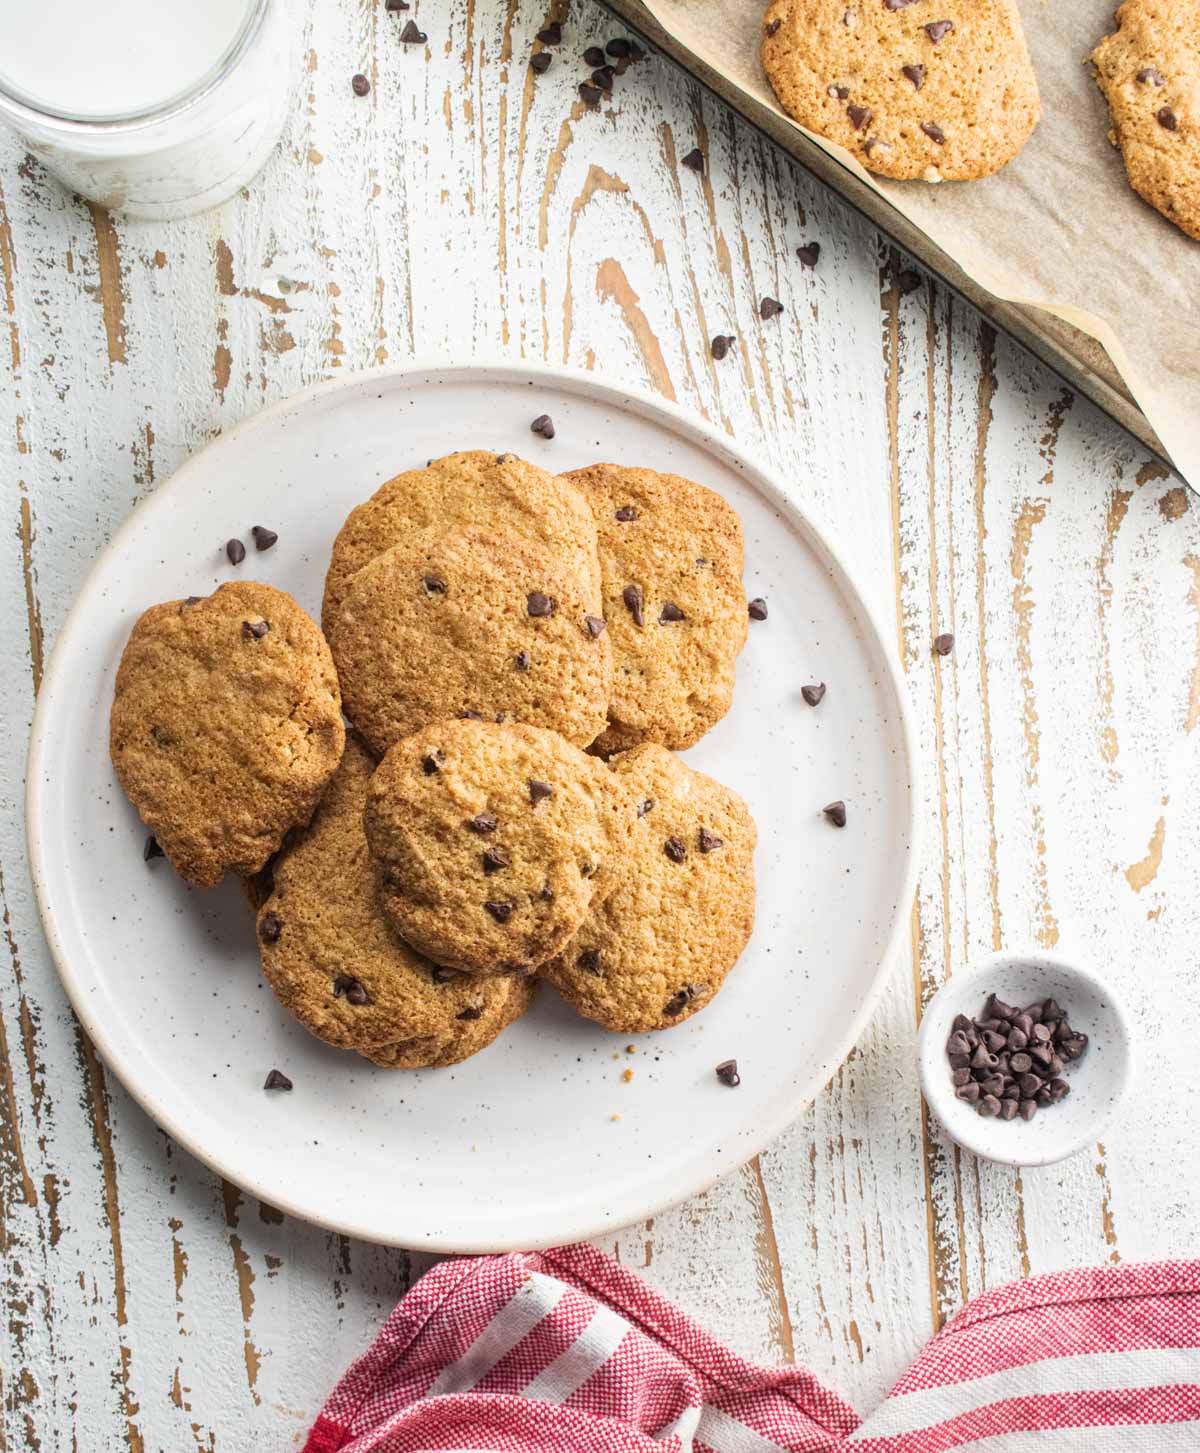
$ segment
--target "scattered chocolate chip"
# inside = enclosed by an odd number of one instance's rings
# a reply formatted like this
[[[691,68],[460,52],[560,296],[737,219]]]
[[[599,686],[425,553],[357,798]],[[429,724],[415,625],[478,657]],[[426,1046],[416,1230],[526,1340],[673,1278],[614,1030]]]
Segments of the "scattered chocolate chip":
[[[230,563],[236,566],[242,563],[246,554],[245,546],[240,539],[232,538],[226,542],[225,550]]]
[[[768,618],[768,608],[765,599],[759,597],[751,600],[748,604],[748,614],[750,619],[761,622]]]
[[[712,338],[710,345],[710,352],[715,361],[722,361],[736,342],[736,335],[717,335]]]
[[[902,73],[913,85],[915,90],[919,91],[924,83],[926,69],[924,65],[917,64],[902,66]]]
[[[262,916],[259,922],[259,935],[264,943],[273,944],[279,941],[282,931],[283,923],[279,916],[272,912],[268,912]]]
[[[946,138],[945,134],[937,124],[932,122],[920,122],[920,130],[928,137],[937,144],[942,145],[946,145]]]
[[[583,949],[576,957],[576,966],[582,971],[597,976],[601,975],[601,951],[595,947]]]
[[[145,840],[143,850],[143,860],[147,863],[155,859],[165,857],[164,851],[161,847],[155,835],[151,834]]]
[[[848,99],[850,92],[848,87],[834,83],[827,86],[827,95],[834,99],[843,100]]]
[[[531,431],[547,440],[554,439],[556,431],[551,416],[543,413],[533,420],[530,426]]]
[[[1163,107],[1156,114],[1156,118],[1158,122],[1163,128],[1173,132],[1177,131],[1178,127],[1178,120],[1174,111],[1168,107]]]
[[[555,895],[553,888],[548,880],[544,882],[539,894],[540,901],[549,902],[554,901]]]
[[[698,845],[701,852],[706,854],[720,849],[724,844],[723,839],[704,827],[700,827],[698,835]]]
[[[477,1021],[482,1017],[483,1009],[478,1006],[468,1006],[461,1011],[455,1016],[457,1021]]]
[[[644,601],[642,589],[639,585],[631,583],[625,586],[622,593],[622,598],[636,625],[640,627],[644,625],[643,605]]]
[[[369,1004],[371,1000],[366,988],[357,978],[347,975],[337,975],[333,982],[333,993],[335,997],[344,997],[349,1004],[360,1007]]]
[[[266,620],[252,621],[245,620],[242,624],[242,633],[247,639],[260,640],[269,633],[269,624]]]
[[[821,247],[818,242],[810,242],[799,246],[796,250],[796,256],[805,267],[815,267],[820,255]]]
[[[585,626],[590,637],[594,639],[599,637],[605,630],[607,626],[607,622],[604,618],[590,615],[585,615]]]
[[[551,784],[532,778],[528,783],[528,788],[531,804],[536,807],[540,803],[553,795],[553,788]]]
[[[435,752],[425,756],[422,761],[422,768],[424,775],[429,776],[433,775],[439,772],[441,768],[442,760],[440,753]]]
[[[681,165],[701,175],[705,172],[705,158],[699,148],[694,148],[681,159]]]
[[[885,151],[891,151],[891,143],[876,136],[872,136],[863,143],[863,148],[868,157],[872,156],[876,150]]]
[[[583,52],[583,60],[590,67],[599,67],[605,63],[605,56],[603,50],[597,46],[590,46]]]
[[[664,842],[664,852],[669,860],[677,864],[682,864],[687,856],[686,844],[677,836],[671,836]]]
[[[846,825],[847,817],[847,811],[844,801],[838,800],[827,805],[823,810],[824,815],[835,827],[842,828]]]
[[[489,875],[511,866],[511,860],[503,850],[498,848],[489,846],[482,855],[482,864],[484,873]]]
[[[351,82],[353,93],[359,97],[365,97],[370,91],[371,87],[370,82],[364,74],[358,73],[353,76]]]
[[[291,1079],[277,1069],[271,1069],[266,1078],[263,1085],[264,1090],[273,1091],[292,1091],[294,1087]]]
[[[478,814],[468,822],[468,826],[471,831],[480,835],[486,835],[494,831],[497,825],[497,819],[492,813],[484,811]]]
[[[585,82],[579,84],[578,91],[581,100],[588,106],[597,106],[602,98],[602,93],[597,87]]]
[[[765,33],[768,37],[772,37],[778,32],[782,25],[782,19],[777,18],[769,22],[765,27]]]
[[[855,130],[863,131],[871,121],[873,113],[870,108],[853,104],[847,107],[847,116]]]
[[[457,971],[440,966],[431,966],[430,974],[433,984],[442,985],[455,981],[461,976]]]
[[[955,640],[953,633],[946,632],[938,635],[934,640],[933,649],[940,656],[947,656],[953,651]]]
[[[923,27],[931,42],[935,44],[939,43],[946,35],[954,30],[954,26],[952,20],[941,20],[927,24]]]
[[[562,41],[562,31],[561,24],[557,19],[548,24],[545,28],[537,33],[537,38],[543,45],[558,46]]]
[[[485,719],[482,713],[471,709],[466,709],[458,713],[458,719],[481,721]]]
[[[278,542],[278,533],[260,525],[252,526],[251,532],[256,548],[260,552],[268,550]]]
[[[761,320],[769,320],[784,312],[784,307],[779,301],[768,296],[764,296],[760,302],[759,311]]]
[[[885,8],[890,11],[897,11],[915,2],[915,0],[884,0]]]
[[[823,699],[827,689],[824,682],[812,684],[806,684],[801,689],[802,699],[811,707],[816,707]]]
[[[662,605],[659,618],[659,624],[677,623],[686,619],[685,613],[675,602],[665,601]]]
[[[615,510],[615,519],[619,522],[625,523],[633,521],[638,518],[638,511],[633,505],[624,505]]]
[[[552,56],[547,52],[539,52],[531,57],[530,66],[534,73],[540,75],[545,73],[550,67],[552,63]]]
[[[667,1017],[677,1017],[692,1000],[701,992],[703,988],[690,984],[686,984],[665,1004],[663,1012]]]
[[[556,613],[558,605],[557,599],[539,591],[535,591],[528,594],[527,599],[527,610],[530,617],[538,618],[549,617]]]
[[[447,591],[447,582],[442,578],[433,574],[424,576],[422,583],[427,594],[434,595],[444,595]]]
[[[638,806],[637,811],[637,817],[642,818],[653,810],[655,804],[653,799],[647,798],[642,801]]]
[[[184,609],[192,607],[200,603],[205,597],[195,596],[188,596],[181,604],[178,614],[182,614]]]
[[[400,41],[405,44],[424,44],[427,39],[427,35],[417,27],[416,22],[410,19],[406,24],[399,37]]]
[[[527,651],[522,650],[514,657],[514,666],[517,671],[525,671],[529,669],[531,659]]]
[[[483,905],[485,909],[497,923],[502,925],[508,922],[516,906],[514,902],[507,900],[487,900]]]
[[[732,1088],[738,1087],[741,1082],[737,1062],[734,1058],[716,1065],[715,1075],[722,1084]]]
[[[1152,84],[1157,87],[1162,87],[1166,82],[1165,76],[1154,67],[1146,67],[1138,71],[1136,78],[1140,84]]]
[[[629,58],[631,47],[629,40],[617,37],[607,42],[605,48],[606,54],[617,61]]]

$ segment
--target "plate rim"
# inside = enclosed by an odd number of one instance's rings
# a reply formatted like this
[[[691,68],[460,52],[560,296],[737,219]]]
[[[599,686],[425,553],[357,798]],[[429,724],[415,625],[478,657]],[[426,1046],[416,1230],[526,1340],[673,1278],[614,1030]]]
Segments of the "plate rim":
[[[710,1189],[718,1180],[748,1163],[788,1129],[819,1094],[830,1075],[825,1066],[843,1064],[877,1010],[916,895],[921,854],[921,759],[906,679],[894,640],[894,625],[885,625],[825,521],[798,502],[763,458],[699,414],[640,385],[606,380],[580,368],[490,356],[467,359],[419,358],[322,379],[252,413],[204,443],[134,508],[93,560],[64,617],[44,669],[30,729],[24,798],[27,857],[42,932],[71,1009],[105,1064],[148,1117],[208,1169],[282,1211],[309,1224],[375,1244],[417,1248],[440,1254],[484,1254],[589,1241],[658,1214]],[[704,1172],[678,1191],[645,1203],[615,1222],[600,1211],[572,1212],[569,1225],[551,1234],[515,1240],[511,1233],[462,1239],[404,1230],[382,1234],[377,1226],[315,1214],[290,1194],[280,1196],[261,1178],[233,1172],[221,1150],[200,1144],[187,1125],[157,1101],[155,1082],[142,1080],[128,1058],[110,1039],[102,1017],[92,1013],[85,985],[76,980],[48,904],[42,833],[44,758],[53,698],[74,637],[86,629],[87,603],[105,569],[121,556],[126,537],[185,488],[205,457],[249,431],[334,394],[381,382],[432,375],[490,376],[494,382],[541,383],[603,400],[620,409],[630,403],[667,421],[755,478],[804,528],[838,574],[837,583],[872,634],[894,699],[907,770],[907,860],[902,884],[868,990],[823,1065],[754,1128],[739,1135],[732,1159],[713,1147],[702,1162]]]

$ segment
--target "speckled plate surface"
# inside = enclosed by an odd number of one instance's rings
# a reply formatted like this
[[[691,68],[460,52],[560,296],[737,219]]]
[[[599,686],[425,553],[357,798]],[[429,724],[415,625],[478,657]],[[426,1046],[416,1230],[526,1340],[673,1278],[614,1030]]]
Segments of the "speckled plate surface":
[[[778,1135],[836,1070],[863,1028],[906,919],[914,885],[915,752],[894,655],[835,551],[774,482],[724,437],[676,407],[572,371],[480,364],[378,371],[315,387],[250,419],[197,454],[136,511],[95,565],[61,633],[42,686],[29,754],[29,853],[45,931],[73,1006],[108,1064],[156,1121],[213,1168],[273,1205],[351,1235],[434,1250],[482,1251],[570,1242],[642,1219],[700,1190]],[[677,1029],[628,1043],[573,1015],[545,986],[529,1014],[485,1053],[449,1071],[389,1072],[316,1042],[281,1010],[259,976],[252,916],[236,882],[208,892],[186,888],[164,862],[142,863],[143,828],[115,782],[107,752],[107,721],[118,657],[134,619],[151,602],[209,591],[234,575],[286,587],[316,616],[331,542],[348,510],[391,474],[457,447],[516,451],[557,470],[603,458],[679,472],[719,490],[739,511],[746,531],[746,594],[769,599],[770,620],[751,626],[732,711],[686,758],[742,793],[759,822],[757,931],[715,1004]],[[231,568],[221,546],[258,523],[279,531],[278,546]],[[736,1092],[717,1083],[713,1066],[734,1055],[743,1074]],[[262,1080],[276,1066],[296,1082],[293,1094],[264,1094]],[[847,828],[833,829],[819,809],[835,797],[849,803]],[[529,419],[549,411],[559,432],[550,444],[530,434]],[[824,679],[829,694],[815,711],[800,700],[801,684]]]

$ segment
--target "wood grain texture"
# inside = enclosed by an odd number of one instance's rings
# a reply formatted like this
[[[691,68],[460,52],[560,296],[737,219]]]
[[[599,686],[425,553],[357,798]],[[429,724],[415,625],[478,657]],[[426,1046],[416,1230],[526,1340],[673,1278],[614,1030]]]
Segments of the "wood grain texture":
[[[43,661],[92,558],[137,501],[215,433],[316,378],[412,356],[490,354],[568,363],[648,385],[707,417],[762,455],[849,548],[865,587],[896,628],[926,759],[924,855],[909,952],[895,962],[879,1013],[850,1059],[785,1137],[703,1197],[609,1238],[605,1245],[750,1356],[805,1363],[867,1408],[965,1297],[1008,1278],[1067,1265],[1195,1251],[1200,1225],[1189,1095],[1198,1088],[1194,881],[1200,839],[1200,514],[1188,493],[1116,428],[887,247],[866,225],[683,75],[654,57],[622,68],[612,100],[591,111],[578,100],[582,49],[617,32],[591,0],[540,8],[519,0],[417,0],[426,46],[404,48],[376,0],[297,1],[298,104],[283,146],[248,192],[213,214],[171,225],[130,224],[72,200],[7,136],[0,139],[0,465],[3,483],[0,598],[8,672],[1,760],[3,930],[10,966],[0,978],[0,1206],[3,1240],[4,1447],[228,1450],[295,1446],[331,1382],[428,1262],[305,1227],[223,1184],[158,1131],[105,1071],[68,1010],[40,934],[25,865],[20,799],[25,743]],[[947,974],[997,946],[1054,945],[1109,966],[1135,1008],[1143,1037],[1174,1058],[1171,1075],[1142,1075],[1130,1114],[1066,1165],[1019,1174],[960,1155],[921,1111],[911,1044],[922,1005]],[[549,14],[564,19],[566,42],[543,78],[526,61]],[[794,249],[814,239],[823,247],[816,269],[801,268]],[[707,347],[718,331],[739,341],[720,365]],[[708,158],[703,177],[678,163],[697,144]],[[759,320],[764,293],[784,302],[781,318]],[[934,657],[929,643],[953,630],[954,655]],[[355,71],[373,79],[367,99],[351,95]]]

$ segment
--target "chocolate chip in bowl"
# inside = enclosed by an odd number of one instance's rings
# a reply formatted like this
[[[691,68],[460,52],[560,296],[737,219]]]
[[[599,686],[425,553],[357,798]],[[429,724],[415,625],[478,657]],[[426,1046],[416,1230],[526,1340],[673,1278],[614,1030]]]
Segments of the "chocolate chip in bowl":
[[[1107,984],[1097,975],[1055,955],[1034,951],[997,954],[948,978],[924,1010],[916,1044],[922,1092],[932,1114],[954,1141],[984,1159],[1021,1166],[1046,1165],[1063,1159],[1091,1143],[1118,1104],[1132,1075],[1132,1021]]]

